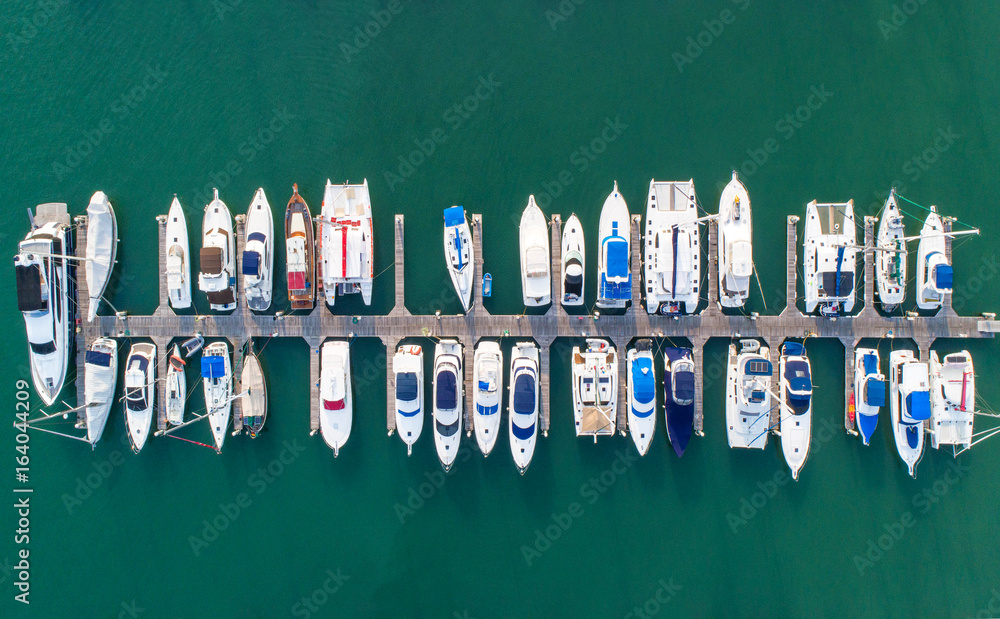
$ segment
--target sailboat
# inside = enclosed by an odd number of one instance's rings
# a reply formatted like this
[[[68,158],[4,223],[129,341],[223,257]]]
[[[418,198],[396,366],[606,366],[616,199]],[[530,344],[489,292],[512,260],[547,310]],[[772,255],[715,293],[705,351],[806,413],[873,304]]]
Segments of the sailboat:
[[[106,195],[99,190],[92,197],[87,209],[87,240],[85,274],[90,298],[87,317],[88,322],[92,322],[96,315],[99,306],[108,284],[116,260],[117,242],[117,223],[114,211]]]
[[[47,204],[38,206],[32,229],[19,245],[18,252],[14,259],[18,308],[25,322],[29,351],[29,360],[33,384],[46,407],[53,404],[64,385],[70,352],[73,345],[75,330],[70,327],[73,320],[75,295],[73,256],[73,239],[68,222],[69,218],[66,204]]]
[[[791,471],[793,479],[797,480],[808,456],[811,439],[812,394],[811,368],[803,344],[795,342],[785,342],[782,347],[779,365],[779,378],[781,405],[779,427],[783,455]]]
[[[96,444],[102,436],[114,398],[117,379],[117,343],[113,339],[102,337],[94,340],[85,354],[85,380],[84,384],[86,408],[85,424],[87,432],[87,441],[92,445]]]
[[[876,429],[880,408],[885,405],[886,395],[886,379],[879,369],[880,361],[877,349],[857,347],[855,351],[854,394],[854,400],[856,408],[856,424],[864,445],[868,445]]]
[[[936,207],[932,206],[921,231],[917,254],[917,306],[924,310],[940,309],[945,295],[952,293],[953,277],[953,270],[947,258],[945,235],[941,219],[937,212]]]
[[[685,182],[658,182],[651,179],[647,202],[644,253],[646,308],[649,314],[675,315],[695,312],[699,302],[700,266],[699,231],[698,227],[697,202],[693,180]]]
[[[321,352],[320,397],[321,401],[320,420],[320,430],[325,442],[334,452],[335,457],[339,456],[339,451],[349,439],[352,428],[353,407],[351,381],[350,347],[348,342],[343,340],[331,340],[322,344]]]
[[[156,346],[148,343],[137,343],[132,346],[126,361],[125,380],[125,415],[128,434],[133,451],[139,453],[148,439],[155,408]]]
[[[270,307],[273,289],[274,229],[272,212],[263,189],[259,187],[247,212],[245,232],[246,237],[242,259],[242,273],[246,301],[249,309],[256,311],[265,311]]]
[[[314,306],[316,281],[315,258],[315,245],[312,218],[307,204],[298,192],[297,184],[293,184],[293,194],[287,205],[285,216],[286,262],[288,294],[292,310],[301,309],[311,310]]]
[[[407,447],[407,456],[411,455],[413,446],[422,433],[424,414],[423,365],[423,355],[421,347],[416,345],[407,345],[398,347],[392,361],[392,369],[395,379],[395,411],[396,431]]]
[[[519,473],[523,476],[531,463],[538,435],[539,403],[539,351],[537,345],[532,342],[519,342],[512,351],[510,377],[509,410],[509,437],[513,459]]]
[[[237,304],[235,282],[236,265],[235,248],[231,213],[225,203],[218,198],[218,189],[214,189],[214,200],[205,207],[202,232],[203,236],[203,245],[200,254],[199,288],[207,294],[211,309],[219,311],[235,310]]]
[[[565,224],[562,235],[561,271],[562,275],[562,306],[579,306],[584,304],[585,247],[583,230],[580,221],[576,215],[572,214]]]
[[[933,449],[938,449],[942,445],[950,445],[969,449],[972,443],[975,408],[975,377],[972,359],[969,351],[963,351],[946,355],[942,363],[936,351],[931,351],[929,368],[931,411],[929,432]]]
[[[572,353],[572,388],[574,408],[575,428],[577,436],[593,436],[596,443],[597,436],[609,436],[615,433],[617,417],[618,393],[618,359],[616,349],[603,339],[586,339],[587,347],[583,350],[574,346]]]
[[[929,377],[928,364],[916,360],[912,352],[908,350],[897,350],[890,353],[890,387],[891,391],[890,404],[890,411],[895,441],[900,456],[908,468],[909,474],[915,478],[915,471],[923,453],[924,443],[924,424],[931,416]]]
[[[489,455],[495,445],[498,436],[501,414],[500,407],[503,385],[502,375],[503,363],[503,356],[498,342],[483,340],[476,347],[474,357],[473,380],[473,424],[477,443],[484,457]]]
[[[907,256],[904,221],[897,202],[895,188],[892,188],[882,210],[877,236],[877,245],[875,255],[875,263],[876,285],[880,301],[885,311],[890,312],[903,302],[906,296]]]
[[[628,426],[634,443],[640,456],[644,456],[648,450],[655,433],[656,421],[656,386],[652,339],[642,339],[637,341],[635,347],[627,351],[626,359],[628,390],[627,398],[628,404]]]
[[[532,194],[520,220],[519,235],[522,292],[524,305],[529,307],[544,306],[551,302],[550,248],[547,225],[544,214],[536,204]]]
[[[631,235],[629,211],[615,181],[613,190],[605,200],[601,214],[599,232],[598,275],[598,291],[596,306],[603,308],[625,308],[632,296],[631,286],[632,282],[630,260],[630,239]]]
[[[753,272],[752,241],[752,226],[750,200],[745,186],[740,182],[737,172],[733,171],[731,180],[724,189],[720,198],[718,224],[719,303],[724,307],[732,308],[743,307],[749,295],[750,277]]]
[[[201,363],[201,375],[203,379],[204,397],[208,414],[209,423],[217,452],[221,452],[230,421],[232,404],[232,370],[229,347],[227,341],[218,341],[210,344],[204,348]]]
[[[694,364],[692,360],[692,348],[667,347],[664,351],[666,365],[664,376],[666,427],[669,440],[677,456],[683,456],[693,431],[695,384]]]
[[[734,343],[730,343],[727,366],[726,413],[728,443],[731,448],[744,448],[765,449],[770,428],[772,364],[769,358],[769,348],[752,339],[744,339],[739,342],[740,348]]]
[[[268,407],[266,383],[260,362],[256,354],[251,351],[244,357],[240,381],[241,392],[240,397],[241,412],[243,417],[243,427],[252,439],[257,438],[262,429],[267,417]]]
[[[183,209],[175,195],[171,204],[167,218],[166,231],[166,271],[168,294],[170,305],[175,309],[186,309],[191,307],[191,268],[188,233],[186,219]]]
[[[857,246],[853,202],[820,204],[813,200],[807,206],[803,249],[804,254],[805,304],[807,314],[813,314],[818,307],[823,316],[833,317],[851,312],[856,301],[855,274]]]
[[[183,424],[187,395],[187,385],[185,371],[186,363],[178,345],[175,344],[168,358],[166,382],[166,413],[167,421],[174,426]]]
[[[371,203],[367,180],[360,184],[333,184],[328,180],[325,188],[320,221],[319,244],[322,263],[321,274],[326,303],[333,307],[338,295],[360,293],[365,305],[371,305],[373,273],[373,235]]]
[[[444,210],[444,248],[446,263],[453,285],[465,312],[469,312],[472,302],[472,292],[474,273],[474,252],[470,229],[462,206],[452,206]]]
[[[464,376],[462,366],[463,353],[462,344],[455,340],[445,339],[439,341],[435,347],[433,387],[433,432],[436,451],[440,462],[445,472],[449,472],[455,461],[460,446],[463,405]]]

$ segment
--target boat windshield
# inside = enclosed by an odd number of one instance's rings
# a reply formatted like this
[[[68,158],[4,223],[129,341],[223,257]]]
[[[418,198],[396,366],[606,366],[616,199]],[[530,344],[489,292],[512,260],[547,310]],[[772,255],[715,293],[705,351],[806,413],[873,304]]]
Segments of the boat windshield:
[[[343,399],[332,400],[324,399],[323,401],[324,409],[328,411],[336,411],[346,409],[345,400]]]
[[[415,400],[418,394],[418,381],[415,373],[411,372],[403,372],[396,375],[396,399],[407,402]]]
[[[456,408],[457,400],[457,383],[455,373],[448,368],[439,372],[437,376],[436,395],[436,407],[441,410],[450,410]]]
[[[39,343],[29,342],[29,345],[32,352],[37,355],[48,355],[56,352],[56,347],[54,341],[48,341],[50,342]]]
[[[535,384],[534,377],[529,373],[525,372],[518,375],[515,380],[513,402],[513,409],[515,413],[522,414],[530,414],[535,412]]]
[[[448,437],[452,436],[458,432],[460,423],[460,419],[456,419],[453,423],[447,424],[441,422],[435,419],[435,424],[438,432],[441,436]]]

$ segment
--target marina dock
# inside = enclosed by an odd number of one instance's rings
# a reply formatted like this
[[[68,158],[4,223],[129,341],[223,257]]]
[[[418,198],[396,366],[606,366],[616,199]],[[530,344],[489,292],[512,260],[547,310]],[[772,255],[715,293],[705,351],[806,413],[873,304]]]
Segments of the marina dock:
[[[634,338],[677,338],[691,341],[696,377],[694,430],[703,436],[704,345],[712,338],[760,338],[770,346],[776,387],[780,344],[787,338],[835,338],[845,346],[845,394],[852,392],[854,348],[861,339],[891,337],[915,341],[922,360],[927,360],[932,343],[939,338],[993,338],[1000,325],[993,317],[961,317],[952,310],[950,295],[935,317],[883,316],[875,310],[873,251],[864,252],[864,287],[860,313],[835,319],[803,315],[797,307],[798,216],[788,216],[786,231],[786,296],[784,309],[777,315],[733,315],[723,313],[718,302],[717,228],[714,220],[707,222],[709,240],[707,306],[699,314],[678,317],[647,314],[642,302],[641,215],[631,215],[632,305],[622,314],[569,315],[560,303],[562,218],[557,214],[550,218],[552,289],[552,304],[543,315],[494,315],[482,307],[483,256],[482,240],[486,223],[480,214],[471,215],[475,250],[474,303],[467,315],[416,315],[407,310],[404,301],[404,215],[394,215],[394,308],[384,316],[333,315],[320,298],[311,313],[258,315],[246,308],[241,276],[237,276],[238,308],[230,314],[176,315],[168,304],[165,257],[166,241],[166,216],[157,217],[159,232],[159,306],[150,316],[124,314],[97,317],[92,324],[82,320],[78,335],[77,401],[83,403],[84,350],[97,336],[149,338],[157,345],[157,377],[165,376],[169,342],[199,333],[207,338],[226,338],[235,353],[248,338],[301,338],[310,348],[310,434],[319,430],[319,348],[326,338],[378,337],[386,348],[386,426],[390,436],[395,430],[393,354],[402,339],[410,337],[453,338],[463,343],[465,353],[466,432],[472,433],[472,366],[474,346],[482,338],[532,339],[540,346],[540,428],[546,436],[551,426],[550,357],[557,338],[603,337],[611,341],[618,350],[620,383],[617,428],[624,435],[627,431],[626,373],[625,352]],[[164,381],[158,381],[158,429],[166,429]],[[77,226],[77,256],[86,255],[86,225]],[[865,218],[865,248],[874,247],[874,218]],[[237,257],[243,255],[243,216],[236,216]],[[557,422],[566,432],[572,431],[571,418]],[[86,298],[85,278],[79,276],[81,300]],[[845,401],[845,429],[852,432]],[[275,288],[273,299],[281,299],[286,291]],[[772,413],[772,428],[777,426],[778,412]],[[570,350],[557,347],[557,354],[568,355]],[[951,241],[946,246],[950,263]]]

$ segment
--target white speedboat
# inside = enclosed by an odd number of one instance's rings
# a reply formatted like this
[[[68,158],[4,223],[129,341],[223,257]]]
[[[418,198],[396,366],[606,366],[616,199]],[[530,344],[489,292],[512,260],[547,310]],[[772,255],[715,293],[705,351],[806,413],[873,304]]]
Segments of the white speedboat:
[[[271,306],[273,288],[274,232],[273,215],[263,189],[259,187],[247,212],[245,228],[246,239],[242,256],[242,272],[245,298],[249,309],[257,311],[265,311]]]
[[[89,304],[87,316],[88,323],[93,321],[108,284],[116,260],[117,242],[117,223],[114,211],[106,195],[99,190],[93,196],[87,208],[87,240],[85,274],[89,295]]]
[[[631,233],[629,212],[625,201],[621,195],[615,181],[613,190],[606,199],[602,208],[599,230],[598,275],[598,292],[596,306],[603,308],[625,308],[632,296],[632,282],[630,262],[630,241]]]
[[[853,200],[846,203],[819,204],[814,200],[807,205],[804,239],[804,254],[805,306],[807,314],[812,314],[818,309],[822,315],[833,317],[852,312],[856,296],[855,281],[856,251],[856,227],[853,209]]]
[[[692,358],[692,348],[666,347],[664,351],[665,366],[664,381],[665,403],[665,414],[668,438],[677,456],[682,458],[693,432],[695,386],[695,368]]]
[[[635,347],[627,351],[628,415],[629,432],[640,455],[645,455],[650,445],[655,432],[656,422],[656,384],[652,340],[642,339],[637,341]]]
[[[439,341],[435,347],[433,389],[433,411],[434,441],[438,457],[445,472],[449,472],[455,461],[460,446],[464,393],[463,354],[462,345],[456,340],[443,339]]]
[[[171,204],[166,223],[166,272],[168,293],[170,305],[175,309],[186,309],[190,307],[192,302],[191,289],[191,268],[188,233],[186,219],[183,209],[175,195]]]
[[[587,339],[587,347],[583,351],[578,347],[573,347],[572,366],[572,387],[576,436],[594,436],[595,443],[597,436],[609,436],[615,434],[618,399],[618,359],[616,349],[603,339]]]
[[[473,380],[473,424],[477,442],[484,457],[490,454],[497,440],[501,415],[500,407],[503,383],[502,377],[503,363],[502,352],[497,342],[484,340],[476,346],[474,357]]]
[[[85,423],[87,432],[87,441],[92,445],[99,441],[103,433],[111,406],[114,402],[115,391],[117,380],[117,343],[113,339],[101,337],[94,340],[85,354],[85,380],[84,384],[86,409]]]
[[[470,229],[462,206],[455,206],[444,209],[444,250],[446,263],[453,285],[465,312],[468,312],[472,304],[472,293],[474,274],[474,251]]]
[[[543,306],[551,303],[551,290],[550,249],[547,223],[544,215],[531,195],[520,220],[519,235],[522,293],[525,306]]]
[[[967,448],[971,446],[975,411],[975,379],[972,358],[968,351],[963,351],[946,355],[942,363],[934,350],[930,354],[930,387],[931,413],[929,433],[932,447],[937,449],[942,445],[949,445]]]
[[[338,340],[331,340],[322,344],[321,352],[320,397],[321,401],[320,420],[320,431],[327,445],[334,450],[335,457],[339,456],[339,451],[349,439],[352,427],[353,405],[352,401],[350,347],[348,341]]]
[[[907,269],[907,254],[904,219],[899,209],[894,187],[882,208],[877,237],[875,261],[876,286],[881,304],[886,311],[892,311],[904,301],[906,293]]]
[[[768,347],[762,347],[757,340],[746,339],[740,341],[739,351],[735,343],[730,344],[727,367],[726,413],[728,441],[731,448],[746,448],[765,449],[770,428],[771,398],[771,387],[773,370]]]
[[[562,306],[579,306],[584,304],[585,247],[584,237],[582,225],[576,215],[572,214],[566,223],[562,233],[561,269],[562,275]]]
[[[532,342],[519,342],[512,351],[510,377],[509,404],[509,437],[513,459],[520,474],[524,475],[532,460],[538,433],[539,407],[539,351],[537,345]]]
[[[314,306],[316,289],[315,249],[313,223],[309,208],[298,192],[297,184],[293,184],[293,195],[290,199],[285,212],[286,267],[288,294],[292,310],[301,309],[312,310]]]
[[[187,395],[187,385],[185,371],[186,363],[178,345],[176,343],[168,357],[166,381],[165,404],[167,421],[174,426],[183,424]]]
[[[268,407],[266,382],[258,356],[251,349],[244,358],[240,378],[240,404],[244,430],[253,439],[257,438],[262,430],[267,418]]]
[[[697,212],[697,202],[693,180],[685,182],[659,182],[651,180],[647,202],[644,253],[644,261],[647,312],[651,314],[689,314],[695,311],[699,303],[700,267],[700,236]]]
[[[952,293],[953,277],[953,270],[947,259],[945,235],[941,219],[936,211],[936,207],[932,206],[921,231],[917,252],[917,304],[920,309],[933,310],[941,307],[945,295]]]
[[[924,444],[924,422],[931,417],[928,364],[917,361],[910,350],[897,350],[890,353],[890,412],[896,446],[901,458],[907,466],[909,474],[915,478],[915,471],[923,452]]]
[[[148,438],[155,409],[156,346],[148,343],[137,343],[132,346],[126,361],[125,378],[125,416],[129,439],[134,452],[139,454]]]
[[[392,361],[392,369],[395,381],[395,409],[396,431],[407,447],[407,455],[412,454],[412,447],[421,435],[424,417],[423,360],[422,347],[415,345],[407,345],[398,347]]]
[[[233,233],[232,217],[226,204],[220,200],[216,188],[213,201],[205,207],[202,232],[203,236],[203,244],[200,255],[199,289],[207,293],[211,309],[219,311],[228,311],[236,308],[237,301],[235,284],[236,268],[235,243]]]
[[[18,253],[14,259],[18,308],[21,312],[26,326],[31,374],[35,388],[46,407],[53,404],[64,385],[70,352],[73,344],[75,332],[73,328],[75,292],[74,277],[75,268],[71,259],[74,249],[66,204],[47,204],[38,206],[34,220],[34,227],[20,244]]]
[[[779,378],[781,405],[779,427],[783,455],[791,471],[793,479],[797,480],[808,455],[811,440],[812,394],[811,368],[803,344],[795,342],[787,342],[782,346],[779,364]]]
[[[886,395],[886,379],[879,369],[880,361],[877,349],[859,347],[855,349],[854,394],[856,425],[864,445],[868,445],[877,427],[878,415],[881,407],[885,405]]]
[[[370,305],[371,300],[373,273],[373,235],[371,203],[367,180],[360,184],[333,184],[328,180],[325,188],[320,219],[319,240],[321,263],[322,284],[327,305],[333,306],[338,295],[361,293],[364,305]]]
[[[232,370],[229,347],[226,341],[212,342],[202,350],[201,375],[203,379],[204,395],[209,422],[217,452],[221,452],[230,421],[232,405]]]
[[[722,306],[732,308],[743,307],[749,295],[750,279],[753,271],[751,203],[746,188],[740,181],[736,171],[733,171],[731,180],[724,189],[720,198],[718,224],[718,249],[719,301]]]

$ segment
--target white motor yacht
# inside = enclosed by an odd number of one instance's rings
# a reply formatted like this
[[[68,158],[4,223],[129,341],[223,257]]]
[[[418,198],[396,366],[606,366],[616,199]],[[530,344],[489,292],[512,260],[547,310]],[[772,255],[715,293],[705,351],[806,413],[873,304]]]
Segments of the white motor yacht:
[[[395,409],[396,431],[407,447],[407,455],[412,454],[412,447],[421,435],[424,417],[423,354],[421,347],[416,345],[405,345],[399,347],[393,357],[392,367],[395,383]]]
[[[439,341],[435,347],[433,389],[433,409],[434,441],[438,457],[445,472],[449,472],[453,465],[460,447],[462,418],[464,407],[464,391],[463,354],[462,344],[455,340],[444,339]]]
[[[605,200],[601,213],[598,240],[598,291],[596,305],[602,308],[625,308],[631,300],[632,292],[630,241],[631,236],[630,217],[627,205],[615,181],[613,190]]]
[[[168,294],[170,305],[175,309],[186,309],[190,307],[192,302],[190,253],[188,233],[186,219],[183,209],[175,195],[171,204],[166,223],[166,271]]]
[[[342,340],[330,340],[323,343],[321,350],[320,383],[320,431],[326,443],[334,452],[335,457],[339,456],[339,451],[349,439],[352,428],[353,406],[352,402],[350,348],[349,342]]]
[[[749,448],[762,449],[766,447],[769,430],[772,401],[771,387],[773,371],[769,348],[761,345],[759,341],[751,339],[744,339],[739,342],[740,348],[734,343],[730,344],[727,365],[726,412],[728,443],[731,448]]]
[[[532,194],[520,220],[519,235],[522,292],[524,305],[531,307],[548,305],[551,300],[551,290],[550,249],[547,223],[541,210],[536,204]]]
[[[125,416],[129,439],[134,452],[139,453],[148,439],[155,408],[156,355],[157,351],[156,346],[148,343],[137,343],[132,346],[126,361],[125,376]]]
[[[509,436],[513,459],[520,474],[524,475],[531,462],[537,441],[539,413],[539,351],[537,345],[532,342],[520,342],[513,348],[511,359],[509,401]]]
[[[202,231],[203,235],[203,244],[200,255],[199,289],[207,293],[211,309],[219,311],[228,311],[236,308],[236,259],[232,217],[226,204],[220,200],[216,189],[211,203],[206,205]]]
[[[255,311],[265,311],[270,307],[273,290],[274,231],[273,215],[263,189],[259,187],[247,212],[245,227],[246,238],[242,258],[242,269],[244,292],[248,307]]]
[[[562,275],[562,306],[580,306],[584,304],[585,250],[585,245],[582,225],[576,215],[572,214],[563,228],[562,237],[561,269]]]
[[[752,238],[752,226],[750,200],[746,188],[740,181],[736,171],[733,171],[731,180],[724,189],[720,198],[718,224],[719,303],[724,307],[733,308],[743,307],[749,295],[750,285],[750,278],[753,273]]]
[[[927,363],[919,362],[910,350],[897,350],[890,353],[890,411],[895,441],[900,456],[908,468],[909,474],[915,478],[916,467],[923,454],[924,444],[924,424],[931,416],[929,372]]]

